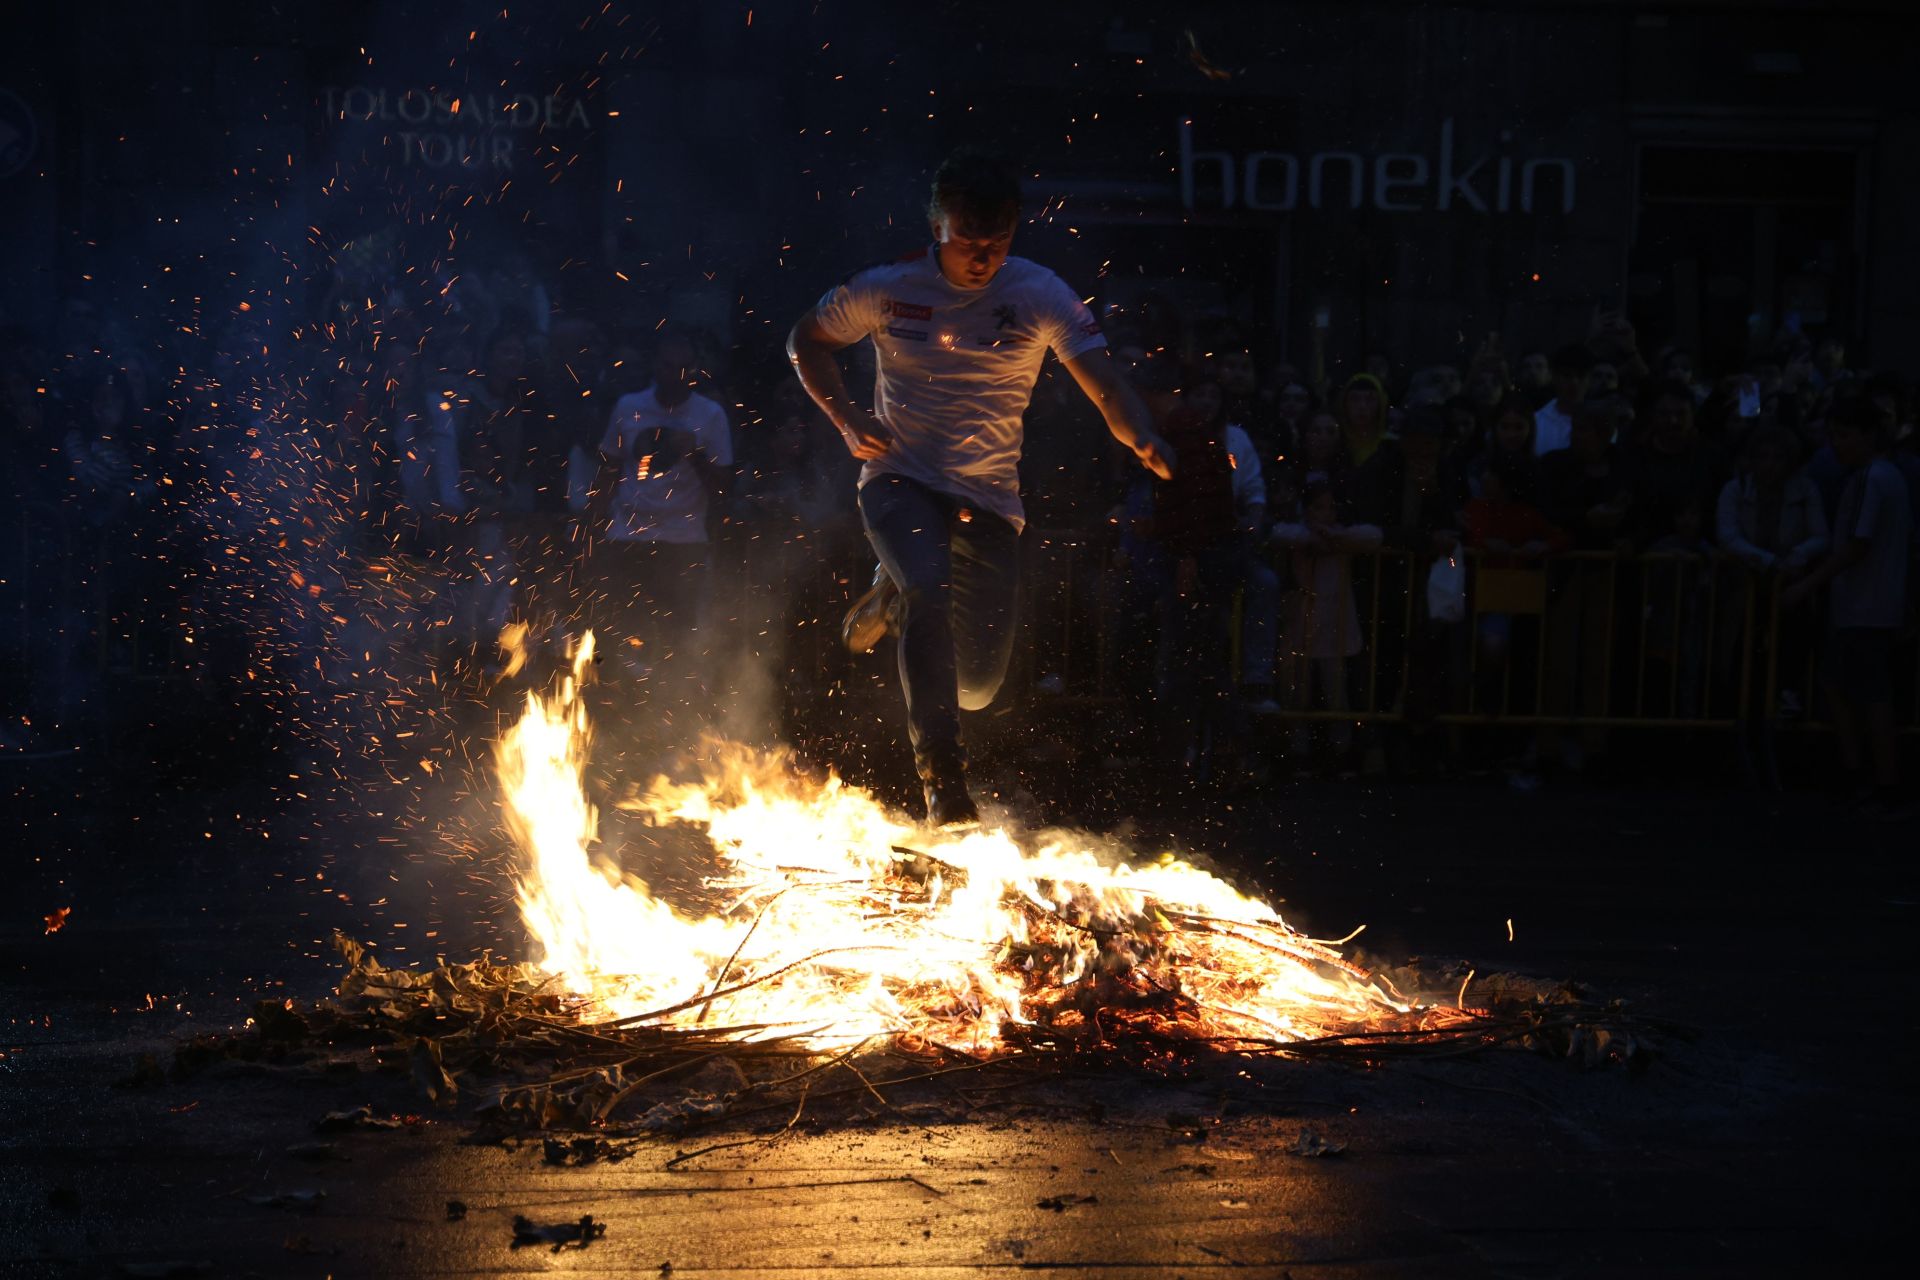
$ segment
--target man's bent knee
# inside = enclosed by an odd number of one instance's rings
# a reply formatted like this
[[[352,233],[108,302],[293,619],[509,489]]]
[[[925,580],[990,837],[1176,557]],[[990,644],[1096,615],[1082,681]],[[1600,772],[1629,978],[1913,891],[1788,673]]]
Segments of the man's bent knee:
[[[1003,685],[1008,672],[1010,655],[979,655],[971,662],[963,655],[958,665],[958,704],[964,711],[982,711],[993,703]],[[978,660],[982,657],[987,658],[984,663]]]
[[[958,703],[961,709],[969,712],[983,710],[991,705],[1004,681],[1004,674],[985,679],[963,682],[958,689]]]

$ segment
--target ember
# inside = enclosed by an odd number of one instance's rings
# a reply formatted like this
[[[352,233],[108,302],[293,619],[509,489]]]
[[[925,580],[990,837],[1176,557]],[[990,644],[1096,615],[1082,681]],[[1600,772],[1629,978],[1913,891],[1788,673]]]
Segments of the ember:
[[[1025,843],[1006,828],[930,833],[835,778],[809,782],[782,755],[714,741],[697,784],[660,779],[630,806],[656,823],[690,823],[705,830],[717,854],[706,915],[687,914],[591,857],[599,817],[581,787],[591,734],[579,684],[593,651],[589,634],[556,695],[530,694],[524,715],[499,744],[498,763],[510,825],[525,854],[518,894],[525,921],[542,948],[537,964],[601,1015],[629,1025],[739,1027],[741,1039],[780,1038],[819,1051],[884,1037],[977,1055],[1140,1031],[1227,1047],[1266,1047],[1368,1031],[1440,1029],[1473,1016],[1448,1006],[1423,1004],[1341,955],[1338,945],[1298,934],[1269,906],[1171,855],[1141,865],[1110,865],[1071,838],[1049,834]]]

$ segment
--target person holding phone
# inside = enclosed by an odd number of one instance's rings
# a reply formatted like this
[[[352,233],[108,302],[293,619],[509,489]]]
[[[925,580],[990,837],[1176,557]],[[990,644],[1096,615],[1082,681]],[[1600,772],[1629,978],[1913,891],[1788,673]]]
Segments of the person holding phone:
[[[1584,344],[1571,344],[1556,350],[1551,359],[1551,384],[1554,397],[1535,411],[1534,454],[1539,456],[1568,447],[1571,435],[1573,416],[1586,397],[1589,376],[1595,363],[1592,353]]]

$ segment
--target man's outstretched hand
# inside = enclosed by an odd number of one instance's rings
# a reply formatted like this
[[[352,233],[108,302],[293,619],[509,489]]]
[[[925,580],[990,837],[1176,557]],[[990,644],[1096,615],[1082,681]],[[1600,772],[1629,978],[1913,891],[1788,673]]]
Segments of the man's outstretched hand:
[[[1177,459],[1174,449],[1164,440],[1156,435],[1148,434],[1140,437],[1133,446],[1133,450],[1141,465],[1161,480],[1172,480]]]

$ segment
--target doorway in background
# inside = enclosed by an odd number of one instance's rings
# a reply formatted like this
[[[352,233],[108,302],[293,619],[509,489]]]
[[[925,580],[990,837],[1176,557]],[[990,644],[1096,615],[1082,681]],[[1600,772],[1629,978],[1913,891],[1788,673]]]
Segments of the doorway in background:
[[[1781,331],[1802,332],[1815,341],[1830,334],[1848,336],[1855,326],[1860,251],[1861,153],[1857,147],[1720,145],[1644,142],[1638,155],[1638,200],[1629,260],[1629,313],[1648,353],[1671,342],[1694,353],[1700,369],[1717,372],[1736,371],[1770,348]]]

